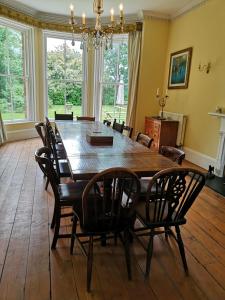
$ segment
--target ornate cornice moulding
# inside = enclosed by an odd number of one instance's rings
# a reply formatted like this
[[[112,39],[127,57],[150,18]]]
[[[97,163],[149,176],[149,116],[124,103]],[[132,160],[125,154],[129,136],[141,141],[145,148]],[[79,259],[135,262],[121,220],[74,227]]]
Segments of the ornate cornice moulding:
[[[181,9],[177,11],[177,12],[172,15],[171,14],[171,19],[173,19],[178,18],[178,17],[183,15],[193,10],[206,4],[207,1],[208,3],[208,0],[192,0],[192,1]]]
[[[148,10],[142,10],[141,12],[140,10],[139,17],[140,19],[144,20],[153,18],[158,19],[170,20],[171,19],[170,15],[156,12]]]
[[[25,24],[35,27],[48,30],[52,30],[66,32],[71,32],[71,27],[68,22],[68,20],[65,16],[48,14],[46,13],[41,13],[42,19],[33,16],[34,10],[32,14],[32,15],[21,12],[14,9],[5,5],[0,4],[0,16],[1,16],[12,19]],[[123,33],[127,33],[135,31],[141,31],[142,29],[142,23],[140,22],[134,22],[130,24],[125,24]],[[79,27],[80,26],[76,27],[75,33],[82,33]],[[118,27],[118,31],[115,33],[121,33],[121,32]],[[48,19],[52,20],[51,21],[51,22],[44,21]]]
[[[54,23],[43,22],[31,16],[17,11],[6,6],[0,5],[0,16],[1,16],[15,20],[24,24],[31,25],[29,26],[37,27],[43,29],[53,30],[70,32],[71,30],[69,24],[67,25],[60,24]]]
[[[208,0],[192,0],[192,1],[181,9],[177,11],[173,14],[165,14],[149,10],[143,10],[139,12],[139,19],[143,20],[146,19],[154,18],[157,19],[172,20],[189,12],[201,6],[202,6],[208,2]]]

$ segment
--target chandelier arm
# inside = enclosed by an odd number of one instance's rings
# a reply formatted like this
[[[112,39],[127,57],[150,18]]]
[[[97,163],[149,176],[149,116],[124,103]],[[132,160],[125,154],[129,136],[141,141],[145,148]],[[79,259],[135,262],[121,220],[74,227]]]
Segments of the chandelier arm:
[[[113,35],[117,33],[131,32],[136,30],[137,26],[133,24],[129,24],[125,27],[125,23],[123,7],[121,3],[120,8],[119,22],[117,25],[114,19],[114,9],[111,9],[111,15],[110,24],[102,26],[101,17],[104,11],[103,6],[103,0],[93,0],[93,10],[96,15],[96,20],[94,28],[90,28],[86,26],[86,17],[84,13],[82,16],[82,25],[79,27],[77,24],[74,14],[74,10],[73,5],[71,9],[70,22],[72,30],[72,43],[74,46],[74,33],[81,33],[82,42],[81,47],[87,44],[87,48],[98,49],[103,47],[107,50],[112,49],[113,45]]]

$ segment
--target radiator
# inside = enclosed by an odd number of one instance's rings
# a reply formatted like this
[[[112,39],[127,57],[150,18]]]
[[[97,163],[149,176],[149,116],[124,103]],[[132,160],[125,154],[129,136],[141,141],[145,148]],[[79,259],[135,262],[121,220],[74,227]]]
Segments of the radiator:
[[[179,113],[170,112],[164,111],[163,113],[165,118],[177,121],[179,121],[177,137],[177,141],[176,142],[177,146],[183,146],[184,142],[185,131],[187,119],[187,116]],[[161,111],[159,114],[160,115]]]

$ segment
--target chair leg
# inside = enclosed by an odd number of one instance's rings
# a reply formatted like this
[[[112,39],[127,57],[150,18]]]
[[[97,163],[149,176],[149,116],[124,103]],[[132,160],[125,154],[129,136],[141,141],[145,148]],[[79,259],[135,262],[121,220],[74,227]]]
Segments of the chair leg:
[[[101,246],[105,247],[106,245],[106,241],[107,239],[105,234],[102,234],[101,237]]]
[[[167,240],[170,233],[169,230],[170,228],[167,226],[164,227],[165,231],[165,237]]]
[[[89,241],[88,253],[87,260],[87,291],[90,292],[91,283],[92,273],[93,257],[93,236],[90,236]]]
[[[151,262],[153,251],[153,247],[154,233],[152,230],[150,233],[149,241],[147,249],[146,265],[146,270],[145,277],[148,278],[149,276],[151,264]]]
[[[60,214],[60,209],[56,209],[55,220],[55,224],[54,235],[51,247],[51,249],[55,249],[56,247],[56,245],[59,233],[60,225],[60,219],[61,221]]]
[[[50,228],[53,229],[55,227],[56,217],[56,209],[54,205],[54,208],[52,220]]]
[[[74,215],[73,219],[72,230],[71,239],[70,252],[71,256],[73,254],[73,250],[75,241],[76,230],[77,226],[77,221],[78,221],[76,216]]]
[[[125,255],[127,267],[128,277],[129,281],[130,280],[132,279],[131,272],[131,268],[130,251],[130,235],[129,230],[125,230],[124,235],[124,241]]]
[[[46,185],[45,186],[45,190],[47,190],[49,183],[49,179],[47,177]]]
[[[117,233],[114,233],[114,245],[117,246],[117,240],[118,236]]]
[[[188,268],[186,259],[184,246],[181,235],[179,226],[177,225],[176,227],[175,225],[177,237],[177,242],[179,247],[180,253],[182,260],[184,269],[187,274],[188,272]]]

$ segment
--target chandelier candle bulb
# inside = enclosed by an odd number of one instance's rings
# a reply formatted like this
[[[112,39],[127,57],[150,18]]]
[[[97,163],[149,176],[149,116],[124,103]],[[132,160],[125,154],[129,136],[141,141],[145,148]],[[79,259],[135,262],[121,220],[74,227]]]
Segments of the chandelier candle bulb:
[[[111,21],[113,24],[114,20],[114,9],[112,8],[110,12],[111,12]]]
[[[120,12],[120,16],[122,19],[123,15],[123,5],[122,2],[119,6]]]
[[[165,94],[166,98],[168,95],[168,89],[166,89]]]
[[[86,24],[86,16],[84,12],[82,15],[82,25],[85,26]]]
[[[157,88],[156,96],[159,96],[159,88]]]
[[[71,17],[74,17],[74,7],[71,3],[70,7],[71,13]]]

